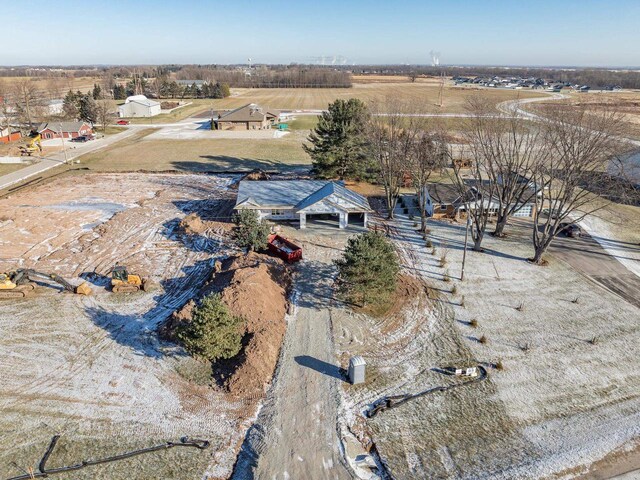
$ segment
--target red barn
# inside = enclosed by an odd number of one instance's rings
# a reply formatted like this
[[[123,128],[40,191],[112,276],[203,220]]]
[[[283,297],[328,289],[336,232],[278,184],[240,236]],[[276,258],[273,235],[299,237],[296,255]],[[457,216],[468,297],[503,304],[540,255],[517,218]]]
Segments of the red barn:
[[[89,135],[93,133],[92,127],[87,123],[82,121],[74,122],[68,122],[65,121],[61,122],[43,122],[35,129],[41,136],[42,140],[61,138],[61,136],[65,138],[74,138],[80,136]]]

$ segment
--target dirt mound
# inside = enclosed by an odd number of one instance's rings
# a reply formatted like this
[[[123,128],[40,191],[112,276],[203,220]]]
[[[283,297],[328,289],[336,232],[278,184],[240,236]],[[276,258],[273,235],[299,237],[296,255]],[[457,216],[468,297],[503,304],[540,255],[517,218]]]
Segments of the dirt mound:
[[[288,307],[288,291],[291,281],[289,269],[280,259],[252,252],[247,255],[232,257],[223,262],[211,281],[202,289],[201,296],[219,292],[222,300],[234,314],[240,316],[246,320],[243,345],[243,349],[238,356],[217,365],[218,375],[227,390],[235,396],[254,397],[262,394],[266,385],[272,377],[278,358],[286,327],[284,318]],[[176,342],[175,333],[178,326],[191,320],[195,302],[192,300],[174,314],[160,327],[159,332],[162,337]]]
[[[179,222],[179,227],[181,231],[187,234],[192,235],[200,234],[206,231],[207,227],[197,213],[191,213]]]

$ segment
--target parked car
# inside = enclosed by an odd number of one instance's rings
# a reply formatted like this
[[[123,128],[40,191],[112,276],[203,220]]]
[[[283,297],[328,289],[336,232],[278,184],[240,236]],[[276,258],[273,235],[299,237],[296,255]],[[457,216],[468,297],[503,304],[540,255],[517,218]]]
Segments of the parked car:
[[[126,120],[119,120],[115,123],[118,125],[129,125],[130,123],[130,121]]]
[[[560,223],[560,232],[568,237],[575,238],[579,238],[582,234],[582,229],[577,224],[573,223]]]
[[[90,137],[87,135],[81,135],[83,136],[78,136],[71,139],[72,142],[84,143],[90,140]]]

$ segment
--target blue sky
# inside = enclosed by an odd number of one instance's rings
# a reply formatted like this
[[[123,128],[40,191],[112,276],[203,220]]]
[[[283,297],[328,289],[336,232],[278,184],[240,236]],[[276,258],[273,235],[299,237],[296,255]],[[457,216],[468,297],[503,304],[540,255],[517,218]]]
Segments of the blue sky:
[[[243,63],[249,56],[257,63],[312,62],[312,57],[341,55],[352,63],[430,63],[430,50],[440,51],[442,64],[640,66],[640,0],[527,0],[374,1],[346,0],[341,1],[271,0],[262,2],[243,0],[212,1],[196,0],[134,0],[84,1],[0,0],[0,65],[24,64]]]

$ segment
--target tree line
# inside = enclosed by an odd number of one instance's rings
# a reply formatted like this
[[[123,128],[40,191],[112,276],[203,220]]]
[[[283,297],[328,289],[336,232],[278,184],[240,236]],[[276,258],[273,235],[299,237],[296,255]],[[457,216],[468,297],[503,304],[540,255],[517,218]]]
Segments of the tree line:
[[[383,187],[386,216],[392,219],[402,186],[411,185],[415,192],[421,219],[420,230],[426,235],[427,216],[425,207],[430,178],[435,172],[445,178],[457,197],[457,208],[467,216],[474,250],[482,252],[482,241],[491,224],[495,224],[493,235],[503,237],[510,218],[527,205],[533,205],[532,244],[534,251],[530,261],[541,265],[545,252],[567,223],[577,222],[603,208],[611,201],[639,193],[624,178],[624,165],[619,159],[625,148],[619,138],[624,134],[621,114],[613,108],[582,106],[570,110],[553,104],[545,105],[540,120],[535,122],[519,116],[497,114],[494,105],[482,96],[471,100],[467,106],[468,116],[461,140],[452,141],[434,121],[417,115],[415,106],[391,99],[383,103],[367,105],[358,99],[336,100],[318,119],[318,124],[310,134],[304,149],[311,156],[314,174],[319,178],[365,180],[376,182]]]

